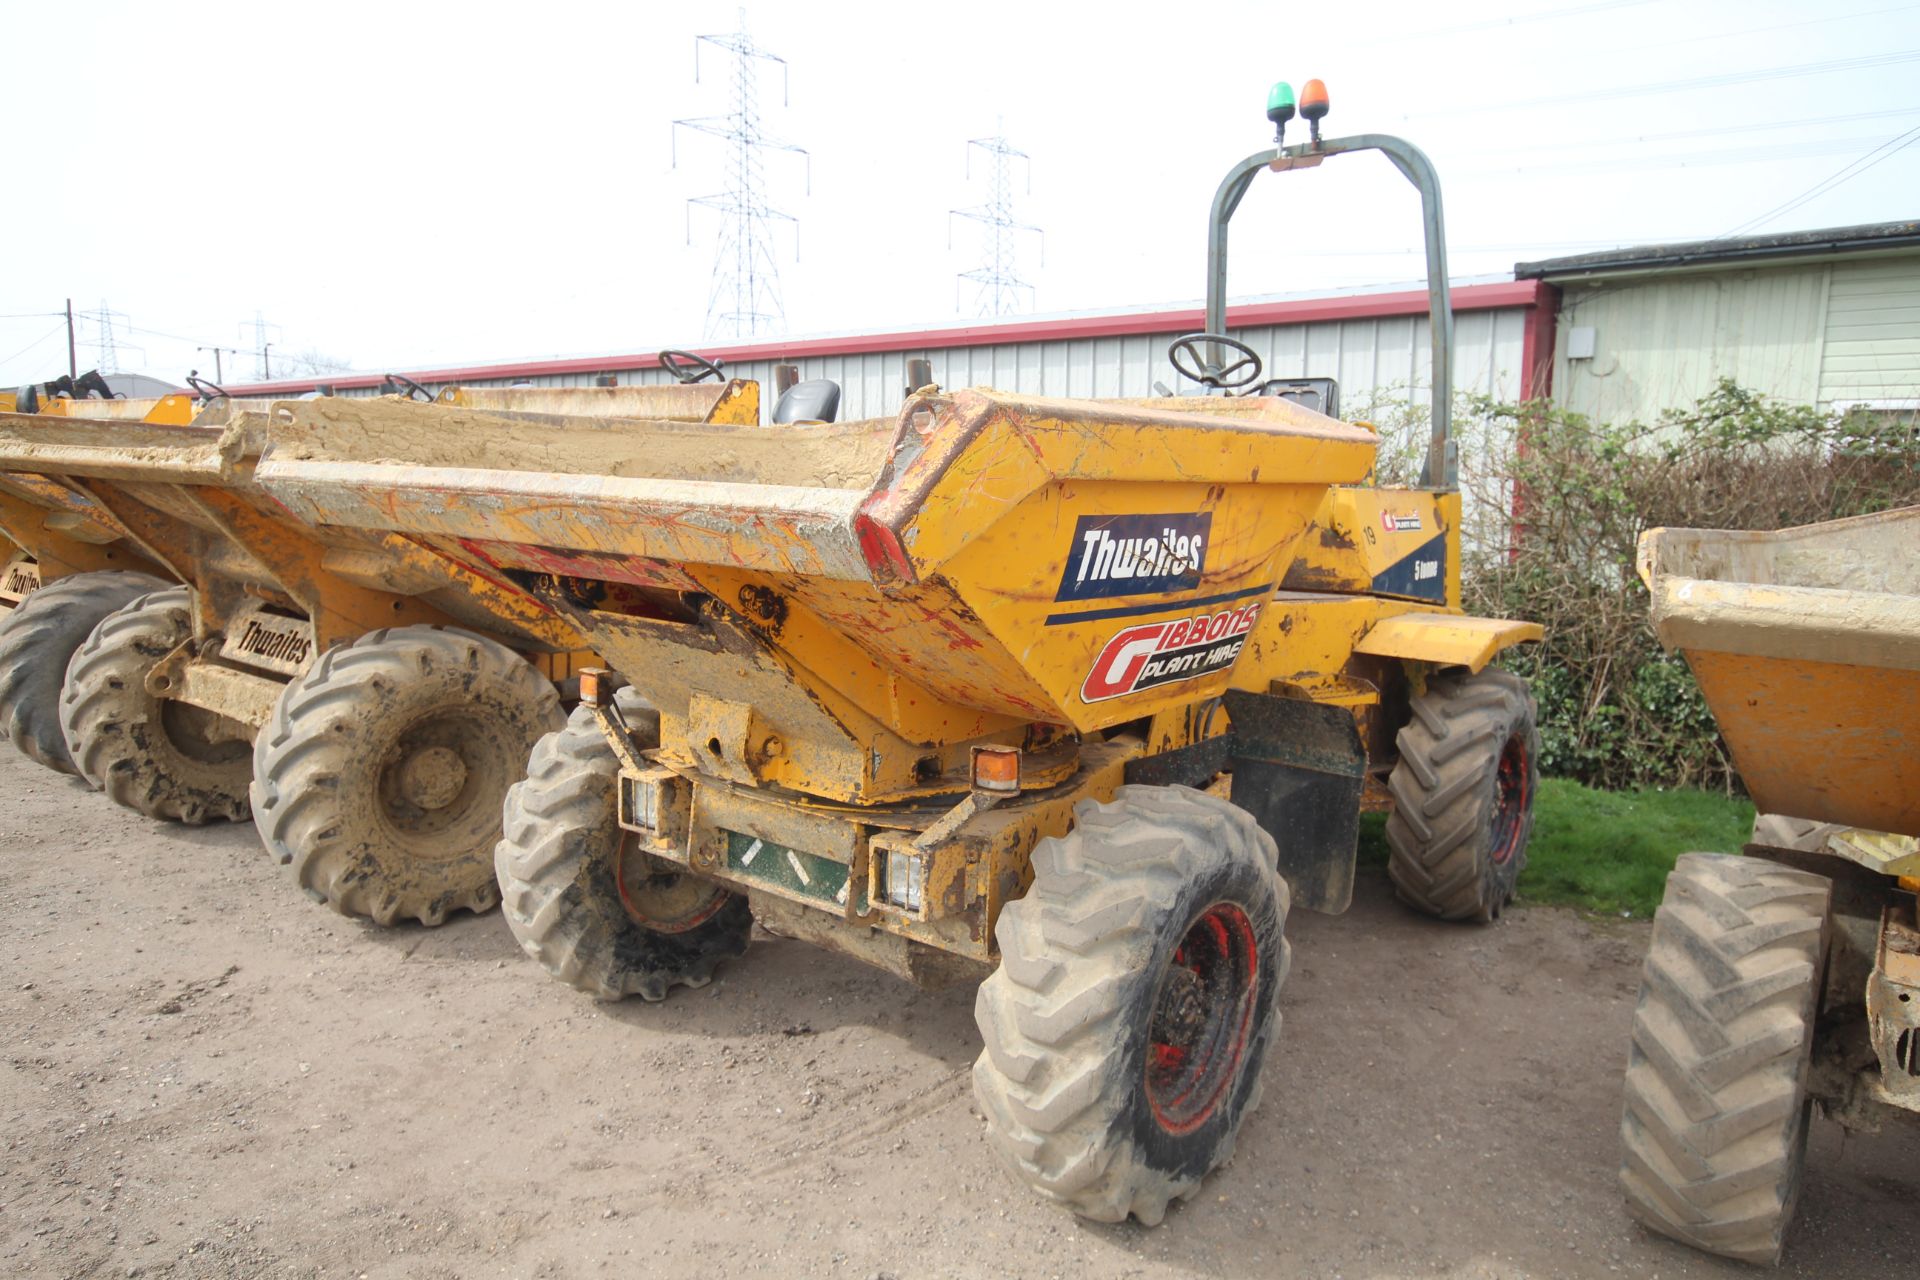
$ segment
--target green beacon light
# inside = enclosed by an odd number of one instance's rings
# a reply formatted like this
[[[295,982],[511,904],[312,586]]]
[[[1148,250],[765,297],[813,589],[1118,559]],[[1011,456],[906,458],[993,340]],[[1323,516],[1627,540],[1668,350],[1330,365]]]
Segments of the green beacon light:
[[[1270,90],[1267,103],[1267,118],[1275,124],[1275,146],[1283,145],[1285,125],[1293,118],[1296,110],[1294,92],[1289,82],[1281,81],[1275,83]]]

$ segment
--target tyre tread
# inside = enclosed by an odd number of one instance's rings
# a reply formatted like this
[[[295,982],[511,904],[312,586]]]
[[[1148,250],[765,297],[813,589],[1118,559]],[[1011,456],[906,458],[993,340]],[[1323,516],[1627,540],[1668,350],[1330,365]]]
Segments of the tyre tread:
[[[1038,1193],[1094,1220],[1119,1221],[1131,1214],[1150,1226],[1160,1221],[1172,1200],[1190,1197],[1200,1188],[1200,1177],[1169,1177],[1142,1164],[1128,1135],[1108,1130],[1104,1094],[1113,1048],[1125,1035],[1125,983],[1153,938],[1148,922],[1156,901],[1169,901],[1208,850],[1223,858],[1252,859],[1274,872],[1278,849],[1250,815],[1215,797],[1180,787],[1122,786],[1111,803],[1081,802],[1068,835],[1042,841],[1031,857],[1036,877],[1029,893],[1003,907],[995,930],[1002,963],[978,990],[975,1013],[985,1046],[973,1070],[975,1091],[996,1153]],[[1247,1050],[1255,1071],[1280,1020],[1276,1009]],[[1289,905],[1285,882],[1275,873],[1272,880],[1282,926]],[[1276,973],[1283,983],[1290,956],[1281,931]],[[1215,1162],[1231,1157],[1230,1135]],[[1258,1103],[1256,1086],[1242,1116]]]
[[[80,773],[73,760],[61,726],[60,705],[65,672],[73,656],[103,619],[146,594],[165,589],[166,583],[147,574],[129,571],[105,571],[74,574],[41,586],[13,608],[0,627],[0,722],[9,741],[27,757],[55,771],[76,776]]]
[[[744,899],[734,898],[714,920],[697,928],[698,945],[673,950],[671,963],[661,963],[662,955],[621,945],[622,924],[633,930],[617,902],[607,903],[587,887],[596,842],[613,838],[616,762],[590,710],[584,707],[534,747],[526,777],[510,789],[505,800],[503,833],[494,853],[503,915],[524,952],[560,982],[609,1002],[636,995],[649,1002],[663,1000],[674,986],[707,986],[721,961],[744,953],[752,923]],[[632,690],[622,687],[615,700],[632,728],[644,722],[649,711]]]
[[[143,745],[133,727],[136,721],[151,728],[150,714],[158,708],[144,692],[144,679],[159,654],[169,651],[192,634],[191,593],[186,586],[174,586],[144,594],[103,618],[73,655],[67,670],[61,701],[61,725],[73,762],[83,776],[117,803],[150,817],[198,826],[211,820],[243,821],[249,813],[244,775],[199,784],[175,775],[150,744]]]
[[[1393,805],[1386,827],[1390,877],[1401,900],[1423,912],[1445,920],[1491,922],[1512,898],[1514,882],[1524,868],[1532,815],[1529,809],[1512,865],[1493,875],[1481,846],[1488,819],[1488,774],[1496,768],[1508,736],[1516,730],[1528,736],[1529,796],[1537,786],[1537,744],[1534,740],[1535,707],[1524,679],[1510,672],[1488,667],[1479,673],[1437,676],[1410,701],[1411,718],[1398,734],[1399,759],[1387,781]]]
[[[1821,877],[1759,859],[1694,853],[1678,859],[1659,910],[1634,1021],[1623,1108],[1621,1180],[1631,1214],[1656,1231],[1711,1252],[1759,1264],[1777,1262],[1797,1193],[1808,1117],[1805,1082],[1824,945],[1830,883]]]
[[[344,915],[365,917],[386,926],[409,918],[436,927],[461,909],[483,914],[496,904],[500,895],[484,848],[463,883],[451,883],[452,877],[427,877],[397,885],[348,829],[352,806],[374,804],[371,797],[344,797],[339,787],[363,741],[341,726],[357,726],[376,695],[431,677],[437,666],[469,671],[474,681],[516,698],[533,723],[550,728],[563,719],[555,690],[518,653],[488,638],[453,628],[420,625],[376,630],[323,654],[283,692],[255,745],[255,775],[251,795],[256,824],[269,853],[285,866],[301,889]]]

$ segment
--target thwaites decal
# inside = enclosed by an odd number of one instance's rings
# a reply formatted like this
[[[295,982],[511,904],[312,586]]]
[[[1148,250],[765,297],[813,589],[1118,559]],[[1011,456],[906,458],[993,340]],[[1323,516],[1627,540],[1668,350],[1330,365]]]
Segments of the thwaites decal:
[[[1239,655],[1262,607],[1259,601],[1233,609],[1129,627],[1115,634],[1102,649],[1083,683],[1081,697],[1087,704],[1118,697],[1161,685],[1200,678],[1230,668]]]
[[[1081,516],[1077,522],[1069,556],[1055,599],[1062,602],[1197,589],[1203,576],[1211,512],[1154,515]]]

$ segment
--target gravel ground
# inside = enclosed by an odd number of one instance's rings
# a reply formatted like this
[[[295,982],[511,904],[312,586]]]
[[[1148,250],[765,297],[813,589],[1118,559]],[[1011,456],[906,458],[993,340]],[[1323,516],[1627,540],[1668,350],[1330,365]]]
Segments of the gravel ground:
[[[567,1277],[600,1275],[897,1277],[1478,1276],[1753,1276],[1643,1233],[1625,1218],[1613,1183],[1619,1078],[1645,925],[1522,908],[1491,930],[1443,926],[1409,915],[1370,877],[1347,916],[1294,918],[1295,963],[1262,1109],[1248,1121],[1236,1159],[1160,1228],[1085,1226],[1029,1197],[986,1152],[967,1077],[977,1046],[970,989],[928,994],[796,942],[764,938],[714,985],[655,1006],[599,1006],[549,980],[523,960],[497,916],[382,932],[310,905],[260,852],[251,827],[191,830],[148,823],[11,754],[0,758],[0,908],[10,926],[1,940],[0,1273],[39,1276]],[[1848,1139],[1820,1122],[1786,1273],[1838,1280],[1909,1273],[1920,1253],[1920,1167],[1914,1133]]]

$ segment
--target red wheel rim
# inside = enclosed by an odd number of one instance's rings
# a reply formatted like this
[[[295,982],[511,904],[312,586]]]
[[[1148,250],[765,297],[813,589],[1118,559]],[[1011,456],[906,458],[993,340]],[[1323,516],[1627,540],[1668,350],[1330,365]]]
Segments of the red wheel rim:
[[[670,863],[623,846],[616,865],[616,887],[628,916],[643,927],[661,933],[674,934],[688,932],[709,920],[725,906],[731,894],[721,886],[690,876]]]
[[[1491,856],[1494,863],[1505,864],[1518,853],[1531,800],[1532,774],[1527,746],[1523,738],[1516,734],[1504,745],[1497,768],[1494,811],[1491,832]]]
[[[1212,905],[1191,924],[1163,970],[1150,1026],[1145,1068],[1145,1092],[1155,1120],[1166,1133],[1188,1134],[1206,1123],[1239,1076],[1254,1015],[1259,984],[1259,947],[1250,921],[1239,905],[1229,902]]]

